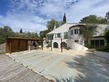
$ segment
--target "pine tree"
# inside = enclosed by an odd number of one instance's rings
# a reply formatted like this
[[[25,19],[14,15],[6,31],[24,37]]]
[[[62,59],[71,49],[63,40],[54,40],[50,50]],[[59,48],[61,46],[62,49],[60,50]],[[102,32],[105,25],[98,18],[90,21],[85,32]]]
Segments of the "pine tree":
[[[108,11],[105,16],[105,17],[107,21],[108,24],[109,22],[109,11]]]
[[[65,24],[66,22],[66,14],[64,12],[63,21]]]

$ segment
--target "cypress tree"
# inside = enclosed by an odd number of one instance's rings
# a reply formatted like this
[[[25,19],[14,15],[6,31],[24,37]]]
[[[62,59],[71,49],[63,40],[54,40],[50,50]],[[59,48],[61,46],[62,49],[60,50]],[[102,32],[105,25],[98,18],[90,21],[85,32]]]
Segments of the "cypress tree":
[[[66,22],[66,14],[64,12],[63,21],[65,24]]]
[[[21,28],[19,32],[22,33],[23,33],[22,29]]]

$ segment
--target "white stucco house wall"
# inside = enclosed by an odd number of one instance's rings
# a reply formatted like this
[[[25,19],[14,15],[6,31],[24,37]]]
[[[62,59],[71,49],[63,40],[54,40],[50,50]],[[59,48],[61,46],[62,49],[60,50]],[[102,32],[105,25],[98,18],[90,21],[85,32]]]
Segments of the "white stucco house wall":
[[[79,25],[85,25],[87,24],[79,23],[67,23],[55,29],[47,34],[49,36],[49,40],[50,42],[52,38],[52,47],[57,48],[61,48],[61,38],[62,40],[62,44],[64,48],[70,48],[76,50],[87,50],[89,49],[85,47],[84,44],[84,38],[83,38],[81,34],[80,36],[80,29],[79,31],[80,27]],[[104,46],[104,41],[103,35],[106,28],[109,28],[109,25],[105,24],[96,24],[97,28],[96,26],[96,31],[93,36],[92,43],[95,47],[100,47],[100,44],[103,44],[102,46]],[[98,43],[98,46],[95,46],[96,43]]]

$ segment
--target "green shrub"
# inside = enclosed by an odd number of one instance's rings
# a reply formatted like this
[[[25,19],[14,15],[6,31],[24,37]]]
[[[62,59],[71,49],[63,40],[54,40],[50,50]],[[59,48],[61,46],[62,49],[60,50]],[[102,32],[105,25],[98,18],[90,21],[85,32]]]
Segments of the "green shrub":
[[[109,52],[109,50],[106,48],[97,48],[96,50],[98,51]]]
[[[49,48],[47,47],[51,47],[51,42],[46,43],[49,44],[45,47]]]
[[[88,48],[93,48],[93,45],[91,44],[86,44],[85,46]]]
[[[109,52],[109,30],[108,28],[105,32],[104,37],[106,41],[106,50],[108,50]]]

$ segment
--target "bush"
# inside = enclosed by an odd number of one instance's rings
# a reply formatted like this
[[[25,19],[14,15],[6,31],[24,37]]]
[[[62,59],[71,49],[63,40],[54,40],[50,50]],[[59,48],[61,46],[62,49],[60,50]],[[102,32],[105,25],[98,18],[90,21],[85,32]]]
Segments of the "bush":
[[[85,46],[88,48],[93,48],[93,45],[91,44],[86,44]]]
[[[105,48],[97,48],[96,50],[98,51],[109,52],[109,49]]]
[[[109,50],[109,29],[105,31],[104,37],[106,41],[106,50]]]
[[[51,43],[50,42],[46,43],[49,44],[45,47],[49,48],[47,47],[51,47]]]

